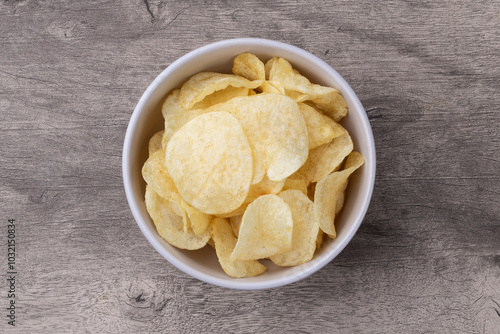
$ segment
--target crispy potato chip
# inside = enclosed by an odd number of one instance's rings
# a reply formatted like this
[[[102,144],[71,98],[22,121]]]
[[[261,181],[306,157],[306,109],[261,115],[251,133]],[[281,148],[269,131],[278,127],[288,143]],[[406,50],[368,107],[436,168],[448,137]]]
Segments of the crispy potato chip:
[[[348,183],[349,176],[364,163],[364,158],[360,153],[353,151],[346,160],[345,169],[331,174],[318,181],[315,192],[314,210],[314,214],[316,222],[323,231],[331,238],[336,238],[336,233],[334,221],[337,210],[338,200],[339,196],[342,196],[342,205],[343,203],[343,195]]]
[[[150,156],[159,149],[161,148],[162,139],[164,132],[165,131],[162,131],[158,132],[154,135],[150,139],[148,147],[149,155]]]
[[[210,232],[208,228],[202,235],[195,234],[192,230],[184,231],[182,218],[175,213],[172,208],[172,202],[164,199],[155,192],[150,186],[146,186],[146,191],[145,200],[147,209],[153,221],[160,236],[170,244],[178,248],[192,250],[201,248],[205,246],[210,238]]]
[[[180,195],[168,171],[165,161],[165,151],[162,149],[153,153],[145,163],[142,169],[142,175],[147,184],[160,196],[165,199],[173,201],[180,204]]]
[[[353,143],[347,131],[344,131],[344,134],[334,139],[330,142],[320,146],[310,151],[308,158],[304,165],[291,177],[295,179],[305,179],[308,185],[312,182],[316,182],[328,175],[332,172],[336,170],[353,149]]]
[[[324,237],[324,233],[319,227],[318,229],[318,233],[316,241],[316,248],[319,249],[322,247],[323,237]]]
[[[286,180],[278,181],[271,181],[266,175],[259,183],[251,185],[248,196],[245,200],[245,203],[249,203],[253,201],[260,196],[267,194],[276,194],[280,192],[284,186]]]
[[[275,81],[264,81],[260,87],[258,89],[262,91],[262,93],[266,93],[279,94],[285,95],[285,90],[284,88],[279,82]]]
[[[229,220],[235,236],[237,237],[239,236],[239,232],[242,220],[242,215],[236,215],[238,216],[233,216],[229,218]]]
[[[252,152],[240,122],[230,114],[225,112],[210,112],[202,115],[190,121],[175,133],[167,144],[166,155],[166,164],[173,181],[184,201],[201,212],[208,214],[217,214],[230,212],[238,208],[244,201],[247,196],[252,178]]]
[[[223,103],[235,97],[242,96],[247,96],[253,91],[245,87],[236,87],[228,86],[227,88],[217,91],[207,96],[202,100],[194,105],[190,110],[195,109],[205,109],[210,107],[219,103]]]
[[[179,94],[179,101],[181,106],[185,109],[189,110],[197,103],[204,99],[207,96],[217,91],[224,89],[229,86],[236,87],[245,87],[250,89],[254,89],[258,87],[263,83],[259,80],[251,81],[240,76],[232,74],[226,74],[211,72],[200,72],[200,73],[193,75],[182,87]]]
[[[307,100],[312,102],[318,108],[326,114],[330,116],[337,122],[348,114],[348,110],[347,103],[337,89],[329,87],[313,84],[305,77],[300,74],[297,70],[293,69],[289,62],[282,58],[274,58],[265,65],[266,79],[280,82],[285,87],[287,95],[292,96],[294,100],[302,102]]]
[[[228,111],[240,121],[252,148],[254,166],[252,184],[260,182],[266,173],[271,181],[281,181],[296,171],[307,159],[309,146],[308,142],[307,127],[297,104],[287,96],[275,94],[260,94],[252,96],[234,98],[225,103],[219,104],[208,109],[210,111]]]
[[[299,107],[305,121],[308,133],[309,145],[310,150],[327,143],[331,141],[335,136],[334,130],[327,122],[319,112],[312,107],[304,103],[298,103]]]
[[[285,182],[284,186],[282,190],[287,190],[292,189],[299,190],[302,192],[306,195],[307,195],[307,185],[305,180],[303,179],[295,179],[287,178]]]
[[[263,62],[256,56],[252,54],[248,53],[243,53],[235,57],[233,61],[232,72],[237,75],[241,76],[249,80],[265,80],[265,71]]]
[[[227,213],[215,214],[216,217],[223,218],[229,218],[234,216],[243,215],[246,209],[250,203],[243,203],[241,206],[236,209],[232,211]]]
[[[211,224],[211,234],[214,244],[219,262],[225,273],[232,277],[238,278],[247,277],[252,277],[263,273],[267,268],[256,260],[243,261],[241,260],[231,260],[230,256],[237,242],[237,240],[233,233],[231,226],[224,218],[215,218]]]
[[[271,194],[261,196],[251,203],[247,208],[243,216],[237,243],[230,257],[231,260],[255,260],[272,256],[278,253],[282,253],[290,250],[292,245],[292,235],[293,223],[291,209],[280,197]]]
[[[292,189],[281,192],[278,196],[284,200],[291,209],[293,222],[292,246],[291,250],[275,255],[270,257],[271,261],[277,265],[282,266],[295,266],[307,262],[312,259],[316,246],[319,228],[314,219],[314,203],[304,194],[299,190]]]
[[[162,140],[162,147],[165,149],[171,137],[183,126],[188,122],[206,112],[202,109],[193,109],[187,110],[180,105],[179,98],[180,89],[175,89],[168,95],[164,102],[162,106],[162,114],[164,118],[165,122],[165,127],[164,134]]]
[[[331,127],[334,134],[332,139],[335,138],[336,138],[344,134],[346,131],[341,125],[336,122],[331,118],[325,115],[322,115],[323,118],[327,124]]]
[[[197,235],[203,235],[209,226],[212,216],[201,212],[192,207],[188,204],[185,201],[181,200],[181,206],[188,216],[190,222],[190,226]]]

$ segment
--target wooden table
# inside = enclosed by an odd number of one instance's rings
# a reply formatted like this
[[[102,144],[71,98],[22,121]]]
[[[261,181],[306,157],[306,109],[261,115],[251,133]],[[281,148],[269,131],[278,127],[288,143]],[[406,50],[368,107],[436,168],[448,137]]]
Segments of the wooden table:
[[[128,333],[141,332],[202,333],[500,333],[500,3],[496,1],[268,1],[23,1],[5,0],[0,5],[0,192],[2,273],[9,280],[7,261],[8,219],[15,219],[15,327],[8,325],[10,281],[2,279],[0,297],[0,333]],[[123,191],[121,168],[123,137],[134,106],[150,82],[175,59],[204,44],[235,37],[262,37],[294,44],[320,57],[340,72],[360,97],[373,127],[377,150],[377,176],[372,202],[363,224],[350,244],[333,262],[309,278],[281,288],[252,292],[223,289],[191,278],[168,263],[148,244],[133,219]]]

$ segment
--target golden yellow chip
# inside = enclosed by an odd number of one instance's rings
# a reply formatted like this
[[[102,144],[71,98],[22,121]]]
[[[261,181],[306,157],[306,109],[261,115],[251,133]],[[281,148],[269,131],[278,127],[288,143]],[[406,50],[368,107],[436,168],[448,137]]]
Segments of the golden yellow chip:
[[[217,104],[225,102],[235,97],[242,96],[247,96],[254,91],[244,87],[236,87],[228,86],[227,88],[217,91],[207,96],[202,100],[194,105],[190,110],[195,109],[205,109]]]
[[[165,161],[165,151],[161,149],[153,153],[145,163],[142,169],[142,175],[147,184],[151,186],[154,191],[160,196],[165,199],[173,201],[180,204],[181,199],[177,189],[168,171]]]
[[[215,218],[211,224],[211,234],[216,252],[219,262],[225,273],[232,277],[238,278],[247,277],[252,277],[263,273],[267,268],[256,260],[243,261],[239,260],[231,261],[230,256],[237,242],[237,240],[233,233],[231,226],[224,218]]]
[[[161,148],[164,131],[159,131],[161,132],[158,132],[154,135],[150,139],[148,147],[149,155],[150,156],[159,149]]]
[[[175,89],[168,95],[164,102],[162,106],[162,112],[165,122],[165,129],[164,134],[162,140],[162,147],[165,149],[171,137],[183,126],[191,120],[206,112],[202,109],[193,109],[187,110],[180,105],[179,98],[180,89]]]
[[[200,72],[200,73],[193,75],[181,88],[179,95],[179,101],[181,106],[185,109],[189,110],[197,103],[203,100],[207,96],[217,91],[227,88],[228,86],[237,87],[244,87],[250,89],[254,89],[258,87],[262,84],[262,81],[257,80],[255,81],[251,81],[240,76],[232,74],[226,74],[211,72]]]
[[[344,131],[344,134],[334,139],[328,143],[320,146],[310,151],[308,159],[292,178],[296,179],[299,178],[305,179],[307,183],[316,182],[328,175],[339,167],[343,161],[353,150],[353,143],[347,131]]]
[[[167,144],[166,155],[166,165],[174,183],[184,201],[201,212],[208,214],[218,214],[230,212],[238,208],[244,201],[248,194],[251,180],[253,166],[251,149],[240,122],[228,112],[210,112],[197,117],[189,122],[176,132]]]
[[[274,81],[263,81],[261,86],[259,88],[262,92],[263,93],[267,93],[280,94],[285,95],[285,90],[283,86],[278,82]]]
[[[325,115],[322,115],[323,118],[328,125],[332,128],[333,134],[333,138],[336,138],[344,134],[346,131],[341,125],[336,122],[331,118]]]
[[[261,196],[251,203],[247,208],[243,216],[237,243],[230,257],[231,260],[255,260],[269,257],[290,250],[292,245],[292,237],[293,223],[291,209],[280,197],[271,194]]]
[[[305,194],[306,196],[307,194],[307,185],[305,180],[303,179],[297,179],[287,178],[285,182],[284,186],[282,190],[287,190],[292,189],[299,190]]]
[[[282,58],[273,58],[265,65],[266,77],[271,80],[280,82],[285,88],[288,95],[294,98],[294,100],[302,102],[307,100],[312,102],[318,108],[326,114],[330,116],[337,122],[347,115],[348,109],[346,102],[337,89],[329,87],[313,84],[305,77],[300,74],[297,70],[293,69],[289,62]]]
[[[270,257],[271,261],[277,265],[282,266],[295,266],[307,262],[312,259],[316,246],[319,228],[314,219],[314,204],[308,197],[299,190],[292,190],[282,191],[278,196],[284,200],[291,209],[293,222],[292,246],[291,250],[275,255]]]
[[[252,96],[234,98],[225,103],[219,104],[208,109],[210,111],[228,111],[239,120],[247,136],[252,148],[254,166],[252,184],[260,182],[266,173],[271,181],[281,181],[296,171],[304,163],[307,158],[309,150],[307,127],[297,104],[287,96],[275,94],[260,94]]]
[[[320,229],[318,229],[318,233],[316,241],[316,248],[319,249],[322,247],[323,238],[324,236],[324,232]]]
[[[203,235],[209,226],[212,216],[201,212],[192,207],[183,200],[181,202],[181,206],[188,216],[190,222],[190,226],[197,235]]]
[[[249,203],[243,203],[241,206],[236,209],[232,211],[227,213],[215,214],[216,217],[223,218],[229,218],[234,216],[243,215]]]
[[[343,201],[344,192],[347,186],[349,176],[364,163],[364,158],[360,153],[353,151],[346,160],[345,169],[341,171],[335,172],[321,179],[316,185],[314,200],[314,213],[315,219],[320,228],[331,238],[336,238],[336,231],[334,222],[336,213],[338,212],[337,208],[339,196],[341,196]]]
[[[245,203],[249,203],[253,201],[260,196],[267,194],[276,194],[280,192],[284,186],[286,180],[278,181],[271,181],[266,175],[259,183],[251,185],[248,196],[245,200]]]
[[[182,218],[176,214],[172,208],[172,203],[158,195],[150,186],[146,186],[146,190],[145,201],[147,209],[155,225],[159,235],[170,244],[178,248],[192,250],[201,248],[205,246],[210,238],[210,232],[208,228],[202,235],[196,235],[190,228],[186,233],[184,230],[184,226]]]
[[[242,215],[236,215],[238,216],[233,216],[229,218],[229,221],[233,230],[235,236],[238,237],[241,224],[242,220]]]
[[[304,103],[298,103],[299,107],[305,121],[308,133],[309,145],[310,150],[327,143],[331,141],[335,136],[333,128],[327,122],[323,116],[316,110],[312,107]]]
[[[265,80],[265,75],[264,64],[259,58],[252,54],[248,53],[243,53],[235,57],[233,61],[232,72],[237,75],[241,76],[249,80]]]

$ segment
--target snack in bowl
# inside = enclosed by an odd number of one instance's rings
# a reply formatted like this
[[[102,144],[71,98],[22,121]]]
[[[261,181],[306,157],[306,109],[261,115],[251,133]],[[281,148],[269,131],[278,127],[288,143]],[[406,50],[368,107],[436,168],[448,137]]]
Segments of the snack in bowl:
[[[267,268],[258,260],[269,259],[278,266],[295,266],[311,260],[325,233],[329,238],[336,238],[335,217],[342,209],[349,178],[364,162],[363,156],[354,150],[353,142],[348,132],[338,122],[348,114],[347,103],[337,89],[312,83],[283,58],[273,57],[264,64],[255,54],[243,53],[233,59],[233,73],[200,72],[187,80],[181,88],[172,90],[166,97],[161,107],[166,129],[150,138],[149,157],[141,170],[146,184],[146,206],[160,236],[176,248],[192,250],[202,248],[208,243],[213,244],[221,267],[230,277],[251,277],[261,274]]]

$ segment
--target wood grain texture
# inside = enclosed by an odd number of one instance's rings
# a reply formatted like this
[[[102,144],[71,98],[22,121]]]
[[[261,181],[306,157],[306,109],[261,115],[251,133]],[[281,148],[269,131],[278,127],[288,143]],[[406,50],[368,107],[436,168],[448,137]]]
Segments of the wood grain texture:
[[[183,333],[500,333],[500,66],[500,3],[496,1],[287,1],[67,1],[6,0],[0,3],[0,221],[16,218],[18,247],[18,315],[16,328],[7,325],[4,312],[0,310],[0,332],[31,333],[125,333],[148,332]],[[330,264],[306,280],[280,288],[254,292],[228,290],[202,283],[177,270],[154,251],[135,224],[124,196],[121,174],[121,153],[125,131],[133,108],[149,83],[171,62],[195,48],[219,40],[237,37],[262,37],[294,44],[320,57],[340,72],[358,94],[370,118],[377,146],[377,177],[371,206],[358,233],[344,251]],[[0,309],[7,305],[6,284],[1,287]],[[6,227],[0,235],[5,246]]]

